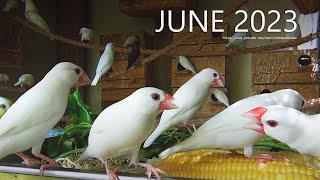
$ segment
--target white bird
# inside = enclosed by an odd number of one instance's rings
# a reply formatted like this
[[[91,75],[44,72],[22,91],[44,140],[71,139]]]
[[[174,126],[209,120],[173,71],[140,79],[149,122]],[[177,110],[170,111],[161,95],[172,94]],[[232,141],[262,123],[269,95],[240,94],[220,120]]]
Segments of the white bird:
[[[179,56],[179,62],[181,65],[183,67],[187,70],[193,72],[191,73],[196,74],[196,71],[194,65],[190,62],[188,58],[184,56]]]
[[[49,27],[47,23],[45,21],[39,14],[31,11],[25,11],[24,16],[25,14],[25,16],[28,21],[36,26],[41,29],[49,33],[50,33]]]
[[[35,83],[35,79],[33,75],[31,74],[25,74],[21,75],[18,81],[18,82],[15,83],[14,86],[28,87],[32,87]]]
[[[93,38],[94,34],[93,35],[93,30],[90,29],[85,27],[82,27],[80,30],[79,35],[81,35],[81,41],[87,43],[91,42]]]
[[[49,71],[43,79],[19,98],[8,110],[2,117],[0,121],[0,159],[10,154],[24,151],[32,147],[32,154],[49,163],[41,166],[40,171],[42,173],[44,169],[57,166],[56,162],[52,159],[46,156],[41,153],[41,147],[46,135],[50,129],[52,129],[62,117],[66,109],[70,88],[75,85],[83,85],[89,83],[89,79],[86,73],[78,66],[68,62],[64,62],[58,64]],[[26,156],[22,158],[26,161],[32,159],[32,158]]]
[[[88,142],[88,146],[83,155],[79,158],[78,162],[91,157],[99,159],[105,164],[106,171],[111,179],[118,179],[114,172],[108,167],[108,159],[115,158],[121,156],[125,156],[130,158],[130,164],[141,166],[147,169],[149,179],[153,172],[159,179],[160,177],[158,173],[163,171],[154,168],[150,165],[145,163],[139,163],[138,154],[140,147],[143,142],[153,130],[156,124],[156,117],[159,111],[162,110],[174,109],[178,107],[174,103],[174,99],[171,95],[166,93],[159,89],[150,87],[141,88],[126,98],[110,106],[101,112],[94,122],[90,131]]]
[[[12,105],[12,101],[9,100],[9,99],[2,97],[0,97],[0,119],[10,107]]]
[[[278,105],[282,105],[298,109],[305,104],[304,98],[296,91],[289,89],[285,89],[271,93],[252,96],[241,100],[233,104],[221,112],[210,119],[197,129],[192,135],[192,136],[178,144],[162,152],[159,156],[161,157],[165,157],[177,152],[205,148],[221,148],[231,150],[244,149],[244,155],[247,157],[258,158],[262,159],[267,157],[260,155],[252,155],[253,150],[252,145],[258,141],[262,136],[258,133],[245,128],[245,125],[252,121],[250,118],[242,116],[242,114],[257,106]],[[230,152],[235,153],[235,150]]]
[[[176,100],[177,106],[179,106],[179,109],[164,111],[160,119],[160,123],[153,133],[149,136],[145,143],[143,147],[148,147],[164,132],[170,128],[178,124],[182,124],[186,126],[189,120],[193,118],[201,108],[206,101],[206,100],[209,95],[209,90],[212,85],[224,86],[223,82],[220,75],[213,69],[207,68],[195,75],[187,82],[178,89],[173,96]]]
[[[135,42],[139,42],[140,40],[138,36],[129,36],[126,40],[124,44],[123,43],[123,47],[128,47],[132,46]]]
[[[93,81],[92,80],[91,86],[96,86],[101,77],[110,70],[112,65],[114,61],[113,43],[108,43],[106,46],[104,51],[99,60],[98,65],[96,69],[96,74]]]
[[[7,74],[1,73],[0,74],[0,83],[3,84],[7,84],[9,80],[9,76]]]
[[[249,32],[236,32],[228,41],[227,47],[232,46],[239,46],[243,44],[246,40],[246,37],[251,37],[251,33]]]
[[[316,157],[320,157],[320,133],[319,129],[320,125],[320,117],[317,115],[308,115],[301,112],[295,109],[277,105],[274,106],[258,107],[253,109],[246,113],[246,117],[247,116],[253,119],[257,123],[246,126],[247,128],[258,132],[258,133],[265,134],[286,144],[300,153],[306,155],[311,155]]]
[[[218,101],[222,103],[227,107],[228,107],[230,106],[228,97],[227,96],[224,91],[216,88],[215,87],[213,93]]]
[[[8,0],[5,4],[4,8],[1,10],[5,12],[10,12],[11,10],[16,9],[19,5],[17,0]]]
[[[37,13],[39,13],[37,8],[34,3],[33,0],[22,0],[20,1],[25,2],[25,12],[30,11],[31,12],[39,14]]]

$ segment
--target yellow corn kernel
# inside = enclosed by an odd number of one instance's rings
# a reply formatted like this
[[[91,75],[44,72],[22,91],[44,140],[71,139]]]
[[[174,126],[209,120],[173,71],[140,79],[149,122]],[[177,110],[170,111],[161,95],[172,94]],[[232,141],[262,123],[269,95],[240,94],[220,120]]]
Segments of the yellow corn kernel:
[[[165,172],[168,176],[175,177],[186,178],[209,179],[265,179],[270,180],[275,179],[279,180],[286,179],[293,179],[306,180],[319,179],[320,175],[320,170],[312,167],[306,166],[304,158],[300,155],[296,153],[274,153],[273,155],[277,157],[289,159],[289,162],[285,161],[271,161],[263,163],[256,159],[252,159],[241,156],[226,156],[226,151],[206,150],[197,150],[195,151],[183,152],[174,154],[158,162],[156,166]]]

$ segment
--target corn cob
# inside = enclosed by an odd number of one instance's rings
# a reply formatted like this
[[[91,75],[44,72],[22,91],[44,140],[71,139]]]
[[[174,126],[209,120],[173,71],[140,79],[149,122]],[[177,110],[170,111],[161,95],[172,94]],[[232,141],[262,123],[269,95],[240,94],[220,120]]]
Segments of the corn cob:
[[[277,157],[288,157],[290,163],[286,161],[271,161],[263,163],[256,159],[252,159],[241,156],[226,156],[224,151],[219,152],[212,150],[199,150],[195,151],[183,152],[174,154],[158,162],[156,166],[165,172],[169,176],[174,177],[204,179],[242,179],[246,180],[253,179],[263,179],[270,180],[275,179],[280,180],[285,179],[292,180],[297,179],[301,180],[308,179],[320,179],[320,170],[302,164],[291,163],[291,160],[303,161],[302,156],[296,153],[282,154],[277,154]]]

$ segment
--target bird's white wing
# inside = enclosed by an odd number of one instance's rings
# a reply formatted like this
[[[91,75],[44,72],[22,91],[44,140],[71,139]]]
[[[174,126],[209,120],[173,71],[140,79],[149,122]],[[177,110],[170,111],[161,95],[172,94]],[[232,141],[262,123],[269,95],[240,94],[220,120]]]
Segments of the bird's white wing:
[[[111,54],[113,53],[106,52],[102,54],[99,60],[99,62],[96,70],[96,74],[103,74],[107,72],[110,68],[113,62],[114,58],[115,57]]]
[[[27,18],[30,22],[34,24],[38,27],[47,32],[51,31],[49,29],[49,28],[48,24],[45,21],[39,14],[31,12],[29,12],[29,16],[28,14]]]
[[[17,133],[38,125],[57,116],[61,115],[62,116],[67,102],[54,103],[60,101],[62,97],[51,96],[46,93],[37,93],[37,97],[33,94],[39,91],[30,91],[34,89],[31,89],[19,98],[17,102],[13,104],[0,120],[0,136],[4,135]],[[35,112],[36,108],[39,111]]]
[[[214,93],[216,98],[226,106],[228,106],[226,107],[230,106],[228,97],[226,95],[222,90],[216,89],[215,89]]]
[[[39,13],[37,8],[32,0],[25,0],[26,7],[25,10],[28,11],[36,13]]]
[[[191,62],[185,57],[181,57],[180,60],[180,64],[186,69],[190,71],[195,74],[196,74],[195,68]]]

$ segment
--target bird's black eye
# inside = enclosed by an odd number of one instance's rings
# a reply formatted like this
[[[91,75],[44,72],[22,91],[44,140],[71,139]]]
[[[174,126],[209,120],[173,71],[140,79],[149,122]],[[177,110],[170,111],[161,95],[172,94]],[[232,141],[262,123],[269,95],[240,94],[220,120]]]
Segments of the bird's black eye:
[[[217,73],[213,73],[214,78],[215,78],[219,75]]]
[[[302,108],[305,104],[305,101],[303,100],[302,99],[301,106]]]
[[[271,127],[277,127],[278,126],[278,122],[274,120],[269,120],[265,122]]]
[[[150,96],[155,100],[158,101],[160,99],[160,95],[158,93],[154,93]]]
[[[6,109],[6,105],[3,104],[1,105],[0,106],[2,109]]]
[[[213,92],[211,95],[211,99],[213,102],[217,102],[218,100]]]
[[[78,67],[77,69],[75,69],[76,74],[79,75],[80,75],[81,71]]]

